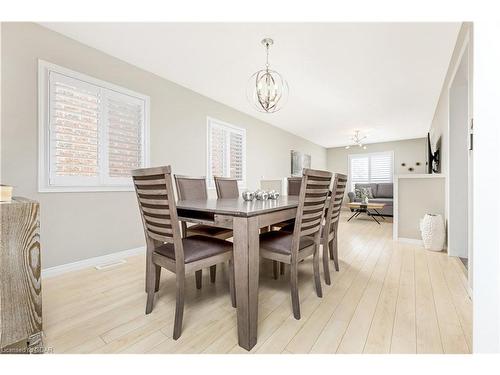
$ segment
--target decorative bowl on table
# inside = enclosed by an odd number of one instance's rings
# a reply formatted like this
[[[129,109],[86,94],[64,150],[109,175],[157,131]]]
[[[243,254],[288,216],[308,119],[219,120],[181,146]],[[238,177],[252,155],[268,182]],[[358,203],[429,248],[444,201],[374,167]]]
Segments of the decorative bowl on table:
[[[279,192],[275,191],[276,190],[272,190],[268,192],[268,198],[274,200],[278,199],[280,195]]]
[[[255,193],[250,191],[246,191],[242,193],[242,198],[246,201],[253,201],[255,198]]]
[[[268,193],[265,191],[259,190],[255,192],[255,196],[257,200],[267,200],[269,197]]]

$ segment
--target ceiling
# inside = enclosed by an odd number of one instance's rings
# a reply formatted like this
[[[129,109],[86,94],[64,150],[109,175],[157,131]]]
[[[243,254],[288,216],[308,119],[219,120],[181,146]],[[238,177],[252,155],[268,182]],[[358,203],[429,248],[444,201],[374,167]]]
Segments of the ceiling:
[[[42,23],[42,25],[204,95],[325,147],[345,146],[356,129],[368,137],[367,143],[423,137],[429,129],[459,30],[460,23]],[[271,37],[276,41],[270,52],[270,67],[280,72],[287,79],[290,89],[288,102],[281,111],[274,114],[261,113],[254,109],[245,96],[249,76],[265,65],[265,51],[260,42],[263,37]]]

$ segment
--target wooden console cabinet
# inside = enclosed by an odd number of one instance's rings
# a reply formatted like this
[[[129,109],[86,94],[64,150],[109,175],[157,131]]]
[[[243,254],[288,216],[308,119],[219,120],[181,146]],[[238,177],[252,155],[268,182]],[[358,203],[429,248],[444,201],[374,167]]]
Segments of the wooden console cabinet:
[[[0,202],[0,353],[21,352],[32,352],[31,348],[37,348],[41,344],[42,332],[41,262],[39,230],[40,226],[39,211],[39,203],[25,198],[14,197],[11,202]]]

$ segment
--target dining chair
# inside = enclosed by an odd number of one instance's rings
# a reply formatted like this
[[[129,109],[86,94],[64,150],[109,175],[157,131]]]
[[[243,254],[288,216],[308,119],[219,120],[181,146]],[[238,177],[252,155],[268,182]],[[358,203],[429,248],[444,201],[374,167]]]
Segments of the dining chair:
[[[329,265],[328,252],[334,263],[336,271],[339,271],[338,254],[338,227],[341,208],[347,182],[347,176],[343,174],[335,173],[331,196],[328,206],[325,212],[325,224],[322,229],[321,234],[321,242],[323,246],[323,252],[322,257],[325,281],[327,285],[331,284],[329,269]]]
[[[287,180],[287,195],[296,196],[298,196],[300,192],[300,189],[302,181],[302,177],[288,177]]]
[[[298,196],[300,192],[300,189],[302,181],[302,177],[287,177],[287,196]],[[293,232],[294,226],[294,218],[286,221],[275,224],[273,224],[273,229],[283,230]],[[273,264],[273,275],[274,279],[278,279],[278,262],[274,261]],[[285,263],[279,263],[279,274],[283,275],[285,271]]]
[[[146,314],[152,313],[155,293],[159,290],[159,286],[162,267],[174,273],[176,280],[176,303],[173,338],[178,339],[181,334],[184,307],[185,281],[185,275],[225,261],[229,261],[229,286],[232,305],[236,306],[233,265],[233,247],[231,242],[220,239],[196,235],[184,238],[181,235],[172,183],[170,166],[150,168],[132,170],[132,177],[137,197],[143,225],[147,247],[146,254],[146,291],[147,295]]]
[[[302,181],[302,177],[287,177],[287,196],[299,196]],[[285,228],[292,233],[294,226],[294,219],[290,219],[279,223],[273,224],[273,228],[281,229]]]
[[[174,175],[178,199],[181,200],[207,200],[208,198],[206,182],[206,177],[198,177],[178,175]],[[181,221],[182,238],[195,235],[201,235],[225,240],[232,237],[233,233],[231,229],[217,227],[201,224],[196,224],[188,227],[186,221]],[[196,286],[197,289],[201,289],[202,283],[202,270],[200,270],[195,272]],[[216,265],[210,266],[210,279],[213,284],[216,280]]]
[[[308,169],[304,169],[299,195],[299,199],[293,234],[282,231],[270,231],[260,235],[260,254],[263,258],[284,263],[290,264],[290,276],[292,307],[295,319],[300,319],[300,308],[298,290],[298,263],[312,255],[315,287],[318,297],[322,297],[322,292],[319,268],[319,256],[320,232],[332,176],[331,172]]]
[[[239,192],[237,179],[233,178],[225,177],[218,177],[214,176],[214,179],[218,198],[223,199],[239,198]]]

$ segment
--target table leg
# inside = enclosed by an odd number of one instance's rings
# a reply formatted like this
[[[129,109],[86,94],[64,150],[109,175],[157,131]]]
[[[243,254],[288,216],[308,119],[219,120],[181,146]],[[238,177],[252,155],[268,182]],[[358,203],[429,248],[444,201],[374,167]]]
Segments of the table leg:
[[[371,215],[369,211],[367,209],[367,212],[368,216],[369,216],[380,225],[381,225],[380,222],[376,219],[374,215]]]
[[[359,213],[356,211],[355,212],[347,221],[350,221],[352,218],[356,217]]]
[[[233,238],[234,260],[235,282],[237,308],[238,344],[245,349],[250,350],[257,343],[258,297],[259,269],[259,234],[258,217],[252,217],[248,218],[240,217],[233,218]]]
[[[376,210],[378,209],[374,209],[374,210],[380,218],[381,216],[383,220],[386,221],[385,217],[383,217],[385,216],[381,214]]]

